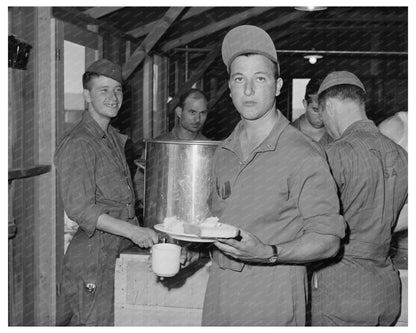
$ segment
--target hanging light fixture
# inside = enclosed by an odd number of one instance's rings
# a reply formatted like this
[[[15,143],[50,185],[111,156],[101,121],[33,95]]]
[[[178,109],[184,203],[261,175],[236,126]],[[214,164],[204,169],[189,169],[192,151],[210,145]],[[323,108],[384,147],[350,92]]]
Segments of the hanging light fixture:
[[[304,58],[308,60],[310,64],[316,64],[318,60],[318,59],[322,59],[324,57],[321,55],[316,54],[313,54],[309,55],[305,55]]]
[[[297,10],[302,11],[308,11],[312,12],[313,11],[317,11],[326,10],[327,8],[328,7],[318,6],[299,6],[297,7],[293,7]]]

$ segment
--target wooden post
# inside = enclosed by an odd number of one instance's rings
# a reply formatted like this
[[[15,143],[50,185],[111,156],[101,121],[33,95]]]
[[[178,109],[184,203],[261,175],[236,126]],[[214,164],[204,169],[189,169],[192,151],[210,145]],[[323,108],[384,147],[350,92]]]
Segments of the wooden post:
[[[155,84],[153,88],[153,138],[161,134],[166,132],[166,124],[167,104],[168,92],[167,94],[168,84],[167,86],[168,78],[167,59],[168,58],[156,55],[153,57],[154,63],[154,67],[155,71],[153,75]]]
[[[35,302],[35,325],[48,326],[55,324],[56,292],[56,210],[56,180],[54,167],[53,171],[35,178],[35,218],[34,222],[35,252],[35,273],[36,281],[34,294]],[[50,7],[36,7],[35,34],[35,49],[33,53],[35,62],[35,111],[38,121],[34,124],[38,139],[34,146],[36,155],[35,163],[53,165],[53,156],[56,146],[55,87],[53,78],[54,74],[55,52],[51,22],[51,16]]]
[[[220,51],[220,47],[214,47],[212,51],[208,55],[201,63],[189,80],[184,83],[176,94],[174,98],[169,102],[168,107],[168,115],[171,114],[178,103],[181,95],[190,89],[195,82],[200,79],[205,72],[212,63],[218,56]]]
[[[150,56],[146,56],[143,67],[143,135],[144,139],[149,139],[153,138],[153,128],[152,124],[153,120],[152,118],[153,104],[153,60]]]

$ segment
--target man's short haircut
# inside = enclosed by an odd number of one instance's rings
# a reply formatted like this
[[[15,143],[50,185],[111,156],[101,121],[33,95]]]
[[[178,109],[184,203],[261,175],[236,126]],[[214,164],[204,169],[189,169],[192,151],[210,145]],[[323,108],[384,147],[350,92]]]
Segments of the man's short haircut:
[[[100,74],[93,72],[88,72],[88,71],[83,74],[82,79],[83,89],[91,90],[90,89],[90,84],[91,80],[100,76]]]
[[[308,83],[306,87],[304,99],[306,100],[308,104],[310,103],[312,99],[311,99],[310,95],[317,95],[320,85],[322,81],[321,79],[316,77],[312,77]]]
[[[188,97],[191,97],[195,99],[206,99],[204,100],[208,102],[208,100],[207,96],[202,90],[194,88],[193,88],[188,91],[180,96],[180,98],[178,106],[182,108],[183,108],[186,101]]]
[[[362,89],[357,86],[348,84],[340,84],[342,85],[337,85],[329,88],[320,93],[318,97],[318,101],[320,105],[325,102],[329,98],[337,98],[343,100],[349,99],[354,101],[364,106],[365,104],[365,93]]]
[[[277,63],[268,58],[273,64],[274,66],[274,77],[276,81],[280,76],[280,67],[278,61]],[[255,55],[260,55],[262,54],[254,53],[244,53],[239,56],[245,56],[247,57]],[[230,66],[231,68],[231,63]]]

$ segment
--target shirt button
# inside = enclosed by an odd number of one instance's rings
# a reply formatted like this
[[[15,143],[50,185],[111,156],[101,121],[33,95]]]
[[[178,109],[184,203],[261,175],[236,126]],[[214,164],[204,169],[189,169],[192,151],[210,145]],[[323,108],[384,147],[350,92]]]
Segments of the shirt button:
[[[270,144],[269,144],[267,144],[267,148],[269,148],[270,150],[271,146]]]

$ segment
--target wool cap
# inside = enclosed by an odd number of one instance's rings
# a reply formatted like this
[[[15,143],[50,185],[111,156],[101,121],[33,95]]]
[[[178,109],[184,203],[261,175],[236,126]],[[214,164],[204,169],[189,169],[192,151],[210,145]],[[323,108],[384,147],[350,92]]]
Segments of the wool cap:
[[[321,84],[318,91],[318,95],[329,88],[335,86],[345,84],[354,85],[360,88],[365,92],[367,92],[366,91],[363,84],[357,76],[350,72],[346,71],[334,71],[327,75]]]
[[[267,32],[258,27],[250,25],[241,25],[229,31],[224,38],[222,46],[222,55],[223,61],[226,66],[228,71],[233,60],[240,55],[247,53],[259,54],[265,56],[278,65],[278,60],[275,46],[273,41]]]
[[[123,83],[121,66],[110,61],[106,59],[99,59],[90,65],[86,70],[86,72],[91,72],[96,73],[100,75],[108,77],[117,81],[122,84]]]

